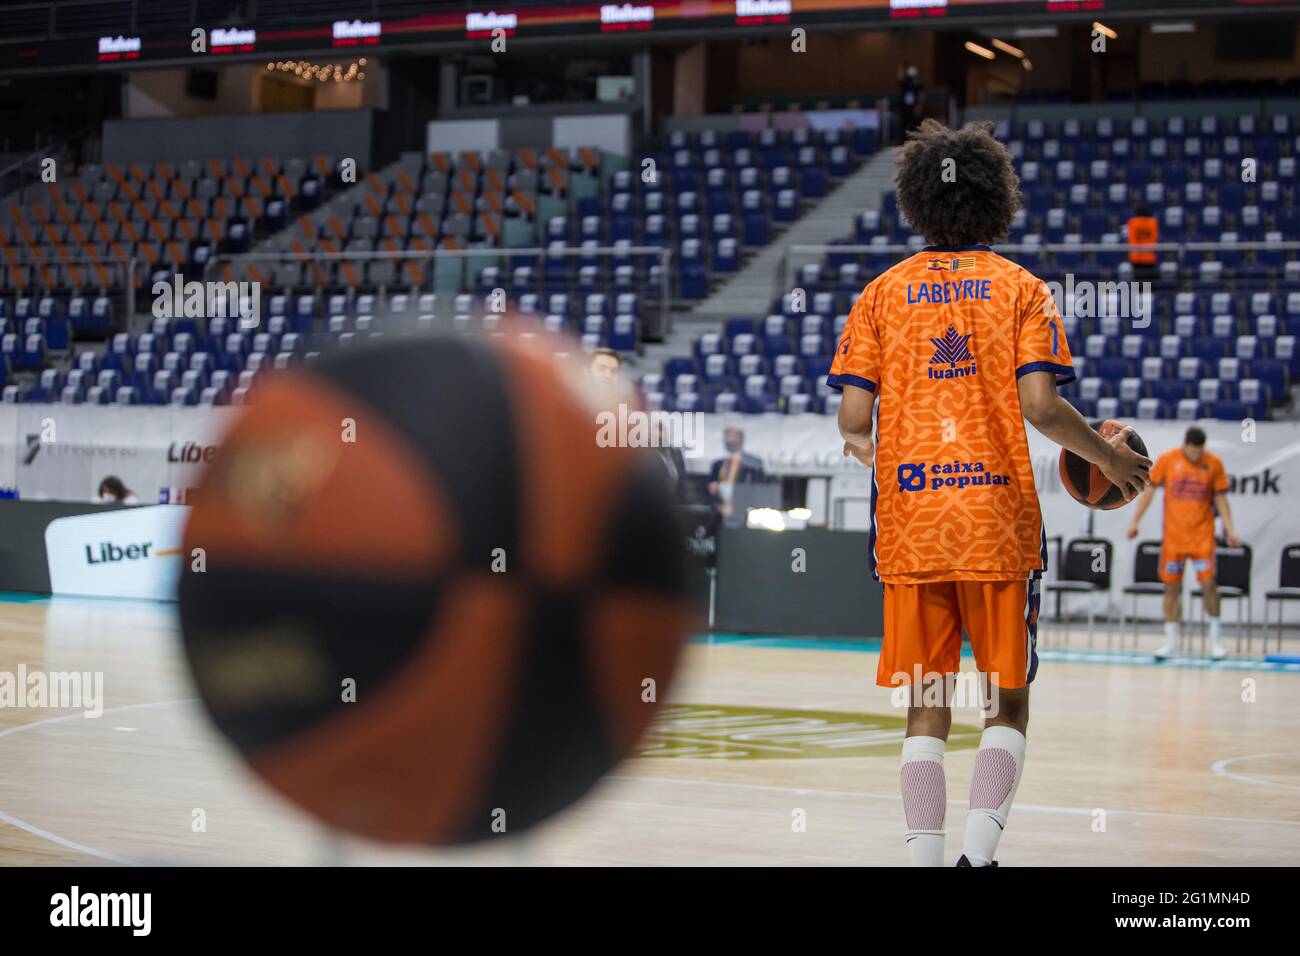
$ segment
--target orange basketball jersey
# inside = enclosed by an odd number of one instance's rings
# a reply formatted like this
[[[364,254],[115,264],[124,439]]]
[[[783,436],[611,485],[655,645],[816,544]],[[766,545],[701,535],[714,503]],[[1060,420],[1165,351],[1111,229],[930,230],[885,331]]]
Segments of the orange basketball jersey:
[[[1207,450],[1195,464],[1186,458],[1181,447],[1164,452],[1157,458],[1150,472],[1151,483],[1164,487],[1164,546],[1173,553],[1190,553],[1213,546],[1215,516],[1212,504],[1214,494],[1227,491],[1229,484],[1222,460]]]
[[[831,388],[854,386],[878,392],[878,411],[872,510],[872,562],[874,575],[888,584],[956,580],[1015,580],[1044,567],[1045,555],[1041,516],[1017,389],[1017,378],[1032,371],[1052,371],[1059,385],[1074,379],[1070,353],[1055,303],[1045,282],[985,247],[950,249],[932,247],[909,258],[872,281],[858,298],[837,348],[828,381]]]

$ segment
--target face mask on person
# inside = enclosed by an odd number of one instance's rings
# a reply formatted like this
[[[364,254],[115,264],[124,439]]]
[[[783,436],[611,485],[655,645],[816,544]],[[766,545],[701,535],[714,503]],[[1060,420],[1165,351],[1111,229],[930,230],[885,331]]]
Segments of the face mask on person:
[[[724,441],[724,446],[728,452],[733,454],[739,452],[743,447],[743,440],[736,438],[729,438]]]

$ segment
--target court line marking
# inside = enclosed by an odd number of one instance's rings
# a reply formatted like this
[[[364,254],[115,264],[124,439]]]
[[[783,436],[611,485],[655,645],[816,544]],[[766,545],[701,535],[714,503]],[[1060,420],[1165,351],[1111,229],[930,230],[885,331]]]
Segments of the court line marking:
[[[143,863],[83,844],[29,823],[0,809],[0,820],[39,838],[47,840],[56,844],[117,865],[136,867]],[[83,711],[79,711],[17,725],[0,731],[0,739],[22,731],[46,725],[65,722],[77,719],[86,719]],[[165,701],[147,702],[107,708],[101,712],[100,717],[110,713],[175,705],[175,704],[196,702],[198,698],[190,698]]]
[[[1282,782],[1263,780],[1246,775],[1229,771],[1225,769],[1229,765],[1241,761],[1263,758],[1295,756],[1290,752],[1280,752],[1276,753],[1264,753],[1244,755],[1228,758],[1215,762],[1211,767],[1212,773],[1241,782],[1262,786],[1293,790],[1300,790],[1300,786]]]
[[[727,781],[687,780],[682,778],[610,774],[605,779],[612,781],[644,783],[663,782],[690,785],[723,787],[804,795],[844,796],[878,800],[901,801],[901,795],[870,794],[864,792],[739,783]],[[142,866],[141,862],[82,844],[29,823],[0,809],[0,820],[39,838],[108,862],[125,866]],[[1300,827],[1300,821],[1169,813],[1165,812],[1099,808],[1110,814],[1234,823],[1266,824],[1289,827]],[[0,739],[31,728],[78,719],[85,719],[81,711],[17,725],[0,731]],[[1053,805],[1015,804],[1017,810],[1032,812],[1092,816],[1094,809]],[[115,712],[163,707],[198,702],[198,697],[164,701],[146,702],[105,709],[100,716]],[[1230,762],[1264,755],[1247,755],[1226,760]],[[965,801],[949,800],[949,805],[964,806]],[[1249,782],[1264,785],[1268,782],[1244,778]],[[1227,776],[1240,776],[1215,770]]]
[[[732,781],[689,780],[682,778],[612,774],[606,779],[629,782],[664,782],[691,785],[717,786],[788,793],[799,795],[817,795],[851,797],[901,802],[902,795],[874,794],[857,791],[834,790],[740,783]],[[1300,827],[1300,821],[1174,813],[1098,807],[1108,815],[1127,815],[1237,823],[1260,823],[1294,827]],[[1075,807],[1014,803],[1012,809],[1067,815],[1093,815],[1094,809]],[[948,800],[948,805],[965,806],[968,801]]]
[[[0,810],[0,822],[7,823],[32,835],[72,850],[121,866],[140,866],[138,862],[84,845],[33,825]]]

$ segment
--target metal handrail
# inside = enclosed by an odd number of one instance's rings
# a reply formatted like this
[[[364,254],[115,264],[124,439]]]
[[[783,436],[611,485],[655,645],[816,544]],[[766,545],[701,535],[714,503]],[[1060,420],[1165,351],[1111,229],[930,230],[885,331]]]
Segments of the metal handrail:
[[[1135,252],[1175,253],[1180,260],[1185,252],[1243,251],[1258,248],[1286,251],[1300,251],[1300,241],[1288,240],[1273,242],[1265,240],[1239,240],[1230,242],[1206,241],[1163,242],[1132,244],[1127,242],[1111,243],[1096,242],[1078,243],[1054,242],[1032,243],[1010,243],[993,245],[992,250],[999,253],[1034,252],[1103,252],[1125,254]],[[861,254],[865,253],[914,255],[921,254],[926,250],[903,243],[894,243],[874,245],[854,243],[850,244],[791,244],[784,247],[776,273],[775,297],[779,297],[789,290],[790,259],[797,255],[805,256],[834,253]]]
[[[1189,250],[1194,251],[1213,251],[1218,249],[1277,248],[1289,250],[1300,249],[1300,241],[1290,240],[1271,242],[1264,240],[1239,240],[1235,241],[1198,241],[1142,243],[1105,243],[1101,242],[1081,243],[1058,242],[998,244],[992,247],[993,251],[1052,251],[1149,252]],[[901,251],[915,253],[925,251],[902,243],[877,245],[855,244],[794,244],[787,247],[787,251],[814,253],[819,251],[872,252],[890,252]]]
[[[302,261],[331,260],[424,258],[441,256],[449,258],[462,257],[486,257],[524,255],[582,255],[607,253],[638,254],[671,254],[671,248],[664,246],[633,246],[627,247],[603,246],[587,248],[565,246],[553,249],[545,247],[492,247],[476,249],[384,250],[341,252],[277,253],[273,252],[225,254],[212,257],[233,261],[263,260],[268,261],[298,260]]]

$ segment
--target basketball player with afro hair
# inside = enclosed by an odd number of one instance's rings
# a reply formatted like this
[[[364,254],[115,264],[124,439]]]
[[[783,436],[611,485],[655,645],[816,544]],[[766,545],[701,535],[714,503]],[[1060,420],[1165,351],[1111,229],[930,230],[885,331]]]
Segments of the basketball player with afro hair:
[[[873,469],[871,567],[884,587],[884,635],[876,683],[911,690],[901,774],[907,840],[913,865],[942,865],[947,797],[943,758],[951,721],[952,677],[959,671],[963,630],[968,635],[987,695],[984,729],[974,763],[961,866],[990,866],[1024,767],[1029,684],[1034,678],[1039,583],[1046,564],[1046,542],[1024,425],[1026,419],[1048,438],[1094,464],[1130,500],[1147,486],[1150,462],[1127,447],[1130,428],[1104,440],[1056,390],[1074,377],[1068,344],[1051,291],[1044,282],[989,247],[1006,236],[1020,203],[1019,183],[1009,152],[992,136],[990,124],[970,124],[956,131],[926,119],[897,153],[897,202],[903,217],[930,245],[872,280],[857,299],[838,345],[827,384],[843,392],[838,419],[846,453]]]

